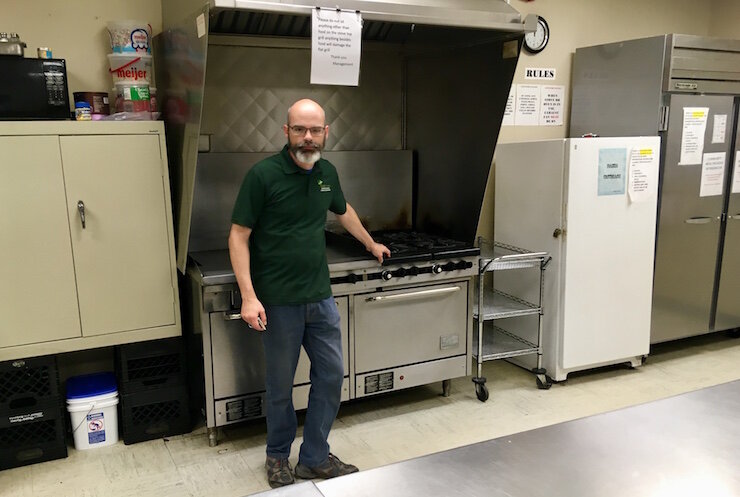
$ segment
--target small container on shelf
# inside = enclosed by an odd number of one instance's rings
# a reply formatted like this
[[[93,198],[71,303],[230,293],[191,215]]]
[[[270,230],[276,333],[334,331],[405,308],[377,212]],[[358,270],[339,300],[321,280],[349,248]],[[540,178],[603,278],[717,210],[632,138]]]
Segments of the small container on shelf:
[[[92,121],[92,109],[90,104],[86,102],[75,102],[75,120],[80,121]]]

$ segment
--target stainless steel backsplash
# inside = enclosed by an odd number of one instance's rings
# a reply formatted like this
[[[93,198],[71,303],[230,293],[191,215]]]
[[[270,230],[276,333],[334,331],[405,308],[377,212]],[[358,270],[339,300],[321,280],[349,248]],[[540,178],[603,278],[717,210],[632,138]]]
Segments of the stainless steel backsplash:
[[[326,150],[401,150],[403,146],[403,62],[400,54],[391,50],[363,52],[359,87],[310,85],[310,59],[307,48],[281,48],[209,44],[201,135],[210,135],[210,152],[257,152],[276,151],[282,148],[286,140],[282,130],[289,105],[301,98],[312,98],[324,107],[330,129]]]

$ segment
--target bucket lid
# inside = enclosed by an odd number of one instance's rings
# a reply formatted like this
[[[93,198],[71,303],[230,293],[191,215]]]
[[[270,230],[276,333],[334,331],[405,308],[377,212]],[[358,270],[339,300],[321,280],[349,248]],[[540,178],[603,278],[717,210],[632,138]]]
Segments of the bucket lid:
[[[97,373],[72,377],[67,380],[67,399],[77,399],[81,398],[101,395],[115,392],[117,389],[116,379],[114,374],[109,372]]]

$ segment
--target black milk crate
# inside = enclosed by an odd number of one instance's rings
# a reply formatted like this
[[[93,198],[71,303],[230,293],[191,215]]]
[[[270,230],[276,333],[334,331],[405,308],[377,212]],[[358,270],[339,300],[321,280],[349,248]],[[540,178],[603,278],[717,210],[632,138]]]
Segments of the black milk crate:
[[[119,392],[125,394],[156,389],[168,388],[186,384],[185,375],[185,355],[182,340],[179,336],[174,338],[128,344],[116,347],[115,358]]]
[[[189,407],[188,391],[186,384],[172,388],[158,389],[122,395],[120,404],[121,410],[119,418],[122,429],[122,437],[126,445],[143,441],[187,433],[192,429]]]
[[[59,400],[59,378],[55,355],[0,362],[0,415],[33,407],[52,400]]]
[[[64,418],[59,399],[44,402],[37,406],[27,409],[22,413],[16,413],[12,415],[4,415],[0,417],[0,470],[12,468],[67,457],[67,447],[65,439],[65,429]]]

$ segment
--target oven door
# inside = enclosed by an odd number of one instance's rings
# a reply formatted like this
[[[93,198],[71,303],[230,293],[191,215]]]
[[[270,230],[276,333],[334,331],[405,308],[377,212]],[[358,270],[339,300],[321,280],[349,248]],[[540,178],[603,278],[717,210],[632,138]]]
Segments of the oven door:
[[[212,339],[213,395],[216,400],[257,393],[265,391],[265,360],[261,336],[261,332],[250,329],[241,319],[238,310],[223,312],[210,313]],[[348,328],[348,297],[335,298],[340,313],[345,375],[348,375],[348,357],[347,350]],[[310,362],[305,350],[301,349],[294,382],[295,386],[309,384]],[[296,409],[305,407],[297,404]]]
[[[355,296],[355,346],[356,358],[355,373],[359,374],[402,366],[447,358],[466,354],[467,348],[468,302],[468,281],[460,281],[441,285],[414,287]]]

